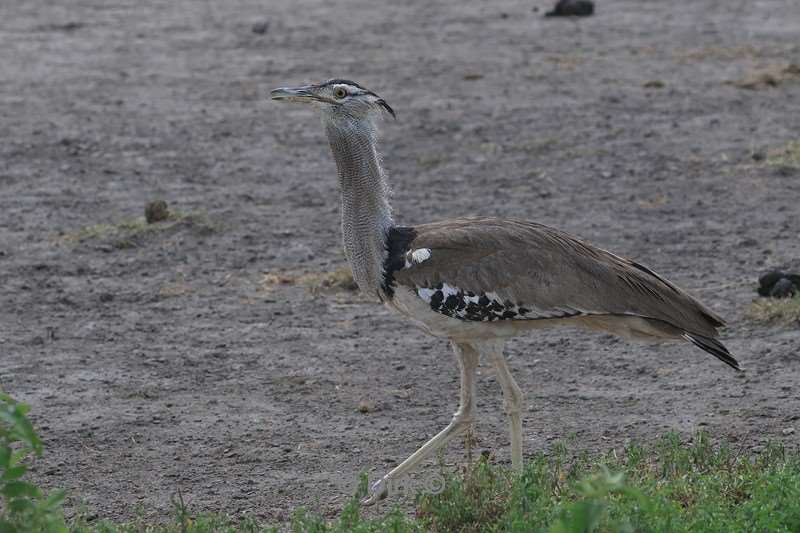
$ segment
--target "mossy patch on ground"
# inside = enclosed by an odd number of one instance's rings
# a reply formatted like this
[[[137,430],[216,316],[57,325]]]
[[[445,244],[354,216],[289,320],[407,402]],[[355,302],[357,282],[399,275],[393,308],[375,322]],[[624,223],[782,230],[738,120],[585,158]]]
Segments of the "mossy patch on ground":
[[[151,238],[182,227],[190,227],[202,234],[209,234],[218,230],[217,226],[211,222],[205,213],[196,211],[190,212],[170,211],[168,217],[158,222],[148,223],[144,216],[122,220],[118,222],[102,223],[86,226],[60,235],[59,241],[71,244],[77,244],[89,241],[96,241],[109,243],[115,248],[121,249],[136,247],[141,245]]]
[[[278,285],[296,285],[304,287],[314,294],[327,291],[334,292],[357,292],[358,287],[353,278],[351,269],[347,266],[341,266],[331,271],[296,273],[288,272],[264,274],[260,284],[263,289],[268,290]]]
[[[782,147],[774,149],[768,151],[766,159],[766,163],[771,166],[793,167],[800,168],[800,141],[792,141]]]
[[[800,324],[800,294],[791,298],[761,298],[753,302],[747,312],[748,316],[753,319],[760,322],[790,324]]]

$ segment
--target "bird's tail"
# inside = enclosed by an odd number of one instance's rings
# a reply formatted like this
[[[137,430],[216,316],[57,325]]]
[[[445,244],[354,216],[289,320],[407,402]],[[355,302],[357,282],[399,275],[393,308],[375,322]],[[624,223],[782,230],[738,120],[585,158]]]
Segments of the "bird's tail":
[[[720,360],[738,371],[743,371],[738,362],[724,345],[716,339],[688,332],[683,332],[682,337],[693,344],[715,356]]]

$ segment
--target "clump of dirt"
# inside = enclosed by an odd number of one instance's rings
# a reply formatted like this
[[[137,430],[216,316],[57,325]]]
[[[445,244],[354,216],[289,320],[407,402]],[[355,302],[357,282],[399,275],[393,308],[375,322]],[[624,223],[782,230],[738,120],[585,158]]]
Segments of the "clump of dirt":
[[[559,0],[552,11],[545,13],[545,17],[560,17],[575,16],[582,17],[594,15],[594,3],[590,0]]]
[[[145,207],[145,219],[148,224],[151,224],[167,220],[170,215],[167,202],[163,200],[155,200],[148,203]]]
[[[660,80],[649,80],[643,84],[644,89],[645,88],[658,89],[664,88],[666,85],[664,81]]]

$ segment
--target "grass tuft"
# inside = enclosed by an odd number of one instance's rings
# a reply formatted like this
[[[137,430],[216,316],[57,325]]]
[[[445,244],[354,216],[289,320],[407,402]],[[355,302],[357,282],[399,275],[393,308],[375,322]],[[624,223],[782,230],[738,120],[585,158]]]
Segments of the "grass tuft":
[[[792,141],[783,147],[778,149],[770,150],[767,154],[766,163],[771,166],[780,166],[800,168],[800,141]]]
[[[752,303],[747,313],[750,318],[758,322],[790,324],[795,323],[800,323],[800,294],[790,298],[762,298],[757,300]]]
[[[773,65],[760,70],[753,72],[743,79],[726,82],[741,89],[754,90],[759,90],[777,87],[787,82],[800,80],[800,65],[792,63],[784,66],[777,65]]]
[[[102,241],[109,242],[114,248],[121,249],[138,247],[152,237],[183,226],[193,227],[203,234],[209,234],[218,230],[205,213],[199,212],[190,212],[170,211],[167,218],[155,223],[148,223],[144,217],[131,218],[114,223],[102,223],[88,226],[60,235],[60,241],[72,244],[76,244],[89,241]]]
[[[300,274],[286,273],[265,273],[260,284],[263,289],[268,290],[277,285],[298,285],[304,287],[313,294],[317,294],[323,292],[354,292],[358,290],[358,286],[354,280],[351,269],[347,266],[340,266],[332,271],[310,272]]]

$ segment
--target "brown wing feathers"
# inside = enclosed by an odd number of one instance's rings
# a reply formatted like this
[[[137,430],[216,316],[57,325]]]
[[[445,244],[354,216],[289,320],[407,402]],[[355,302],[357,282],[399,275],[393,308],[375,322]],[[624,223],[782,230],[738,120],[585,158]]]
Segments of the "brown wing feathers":
[[[464,218],[406,228],[395,228],[388,241],[389,253],[385,266],[386,276],[384,289],[390,298],[396,282],[414,290],[446,285],[476,294],[494,293],[502,301],[553,313],[552,317],[581,315],[605,315],[636,316],[663,323],[665,329],[685,338],[737,369],[736,361],[722,344],[715,340],[718,328],[724,324],[723,320],[682,290],[644,266],[590,245],[558,230],[530,222],[489,218]],[[422,248],[431,249],[430,259],[407,268],[404,258],[407,251]]]

